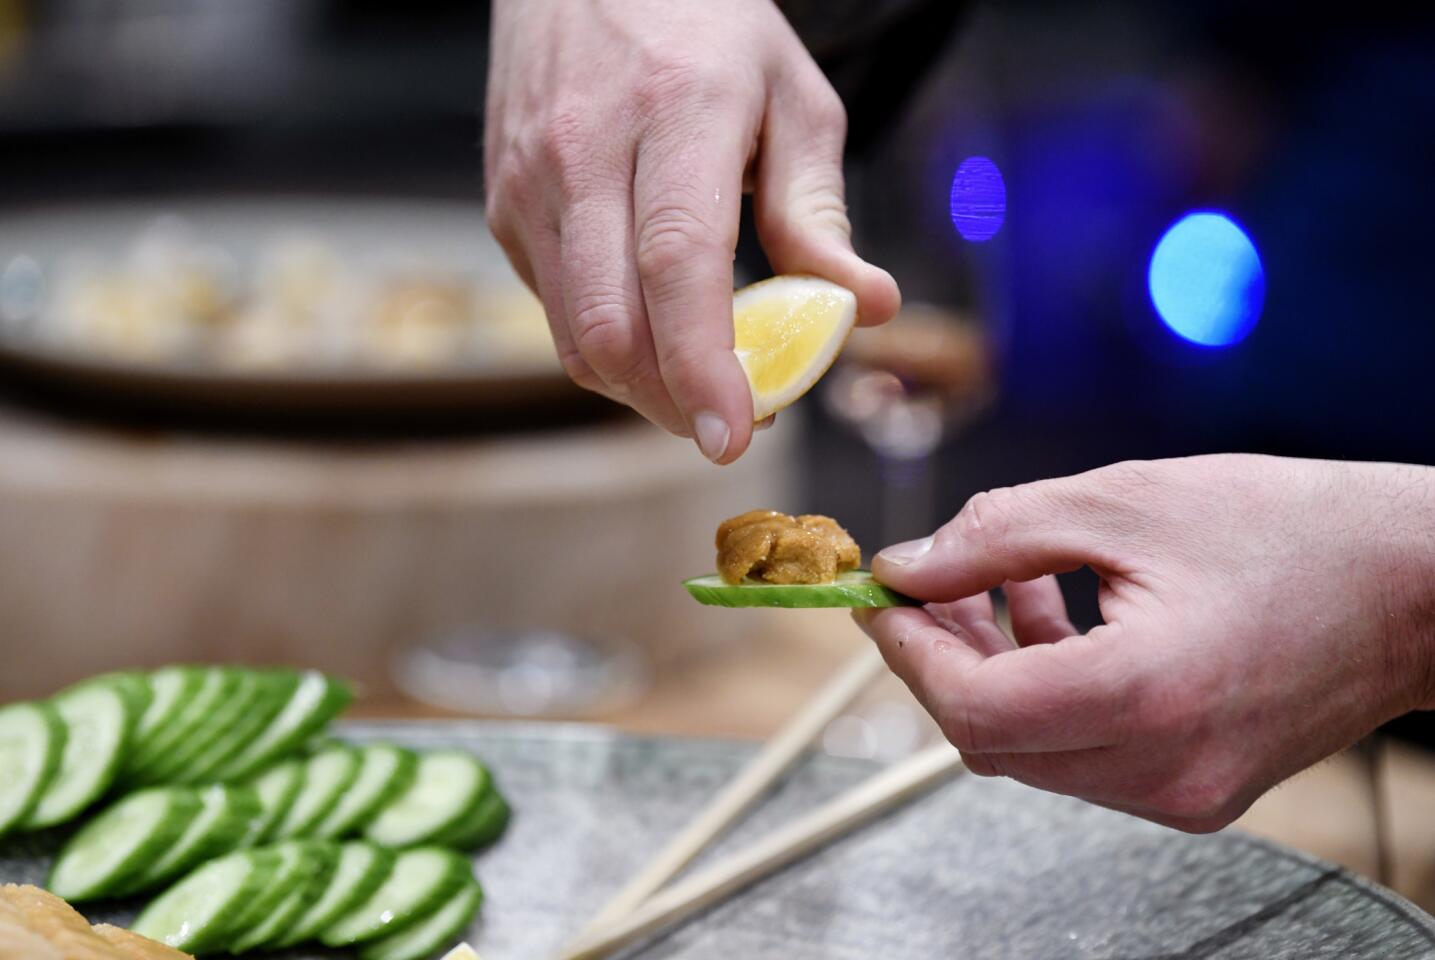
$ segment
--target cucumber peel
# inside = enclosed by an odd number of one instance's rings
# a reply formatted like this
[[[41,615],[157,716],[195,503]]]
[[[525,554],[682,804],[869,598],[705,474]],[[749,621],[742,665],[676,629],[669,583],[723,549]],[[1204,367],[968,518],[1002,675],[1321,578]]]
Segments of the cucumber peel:
[[[683,585],[694,598],[705,605],[731,607],[824,608],[873,608],[920,605],[918,601],[892,590],[874,580],[870,571],[858,570],[841,573],[832,583],[814,584],[772,584],[750,578],[739,584],[729,584],[716,574],[697,577],[684,581]]]
[[[48,827],[70,820],[93,803],[108,790],[118,773],[137,714],[132,701],[114,683],[92,682],[63,691],[51,700],[66,726],[67,733],[59,767],[24,824],[29,828]]]
[[[189,789],[156,787],[132,793],[100,813],[69,839],[53,864],[47,886],[56,894],[72,902],[114,895],[179,840],[203,806],[198,795]]]
[[[393,852],[364,842],[351,842],[340,845],[338,861],[329,880],[317,899],[276,938],[274,946],[283,948],[314,939],[334,921],[368,899],[391,874],[398,855]]]
[[[0,834],[23,822],[40,801],[43,794],[60,769],[68,729],[58,710],[48,702],[22,702],[0,708]]]
[[[471,924],[483,900],[483,890],[476,880],[466,885],[460,892],[425,918],[407,928],[378,940],[362,945],[359,952],[360,960],[423,960],[460,936]]]

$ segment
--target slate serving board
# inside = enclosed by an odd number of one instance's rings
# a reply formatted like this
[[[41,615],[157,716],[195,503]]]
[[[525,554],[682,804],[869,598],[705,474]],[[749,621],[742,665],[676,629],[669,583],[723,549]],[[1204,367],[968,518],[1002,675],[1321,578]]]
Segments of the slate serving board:
[[[961,777],[934,793],[674,930],[625,952],[624,957],[831,960],[1102,958],[1117,960],[1196,958],[1435,958],[1435,919],[1396,895],[1340,868],[1232,831],[1205,837],[1189,836],[1005,781]],[[581,727],[426,722],[346,724],[338,732],[357,741],[387,740],[419,747],[454,746],[472,749],[492,764],[517,813],[502,843],[475,859],[489,898],[470,937],[487,960],[544,960],[751,755],[754,746],[724,742],[633,738]],[[820,757],[805,765],[709,856],[720,856],[864,778],[874,768],[862,762]],[[42,880],[49,837],[0,842],[0,880]],[[133,915],[132,904],[88,908],[90,918],[123,922]],[[339,952],[315,950],[275,956],[334,960]]]

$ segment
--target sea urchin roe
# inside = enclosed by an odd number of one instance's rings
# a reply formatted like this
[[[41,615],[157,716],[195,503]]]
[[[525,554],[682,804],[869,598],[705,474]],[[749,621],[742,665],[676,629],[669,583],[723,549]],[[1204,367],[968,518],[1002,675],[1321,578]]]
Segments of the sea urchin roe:
[[[754,510],[726,520],[719,526],[716,538],[718,571],[726,583],[737,584],[749,577],[775,584],[816,584],[833,582],[839,572],[858,568],[861,560],[860,550],[849,534],[831,518],[817,515],[790,516],[773,510]]]

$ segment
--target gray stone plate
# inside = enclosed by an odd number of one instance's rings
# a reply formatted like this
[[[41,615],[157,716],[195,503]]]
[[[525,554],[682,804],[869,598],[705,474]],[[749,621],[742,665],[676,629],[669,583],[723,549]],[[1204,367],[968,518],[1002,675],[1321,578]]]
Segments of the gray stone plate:
[[[626,953],[625,957],[826,960],[1093,958],[1435,958],[1435,920],[1403,899],[1342,869],[1231,831],[1209,837],[1192,837],[1005,781],[961,777],[908,807],[748,890],[725,904]],[[355,740],[471,748],[492,764],[517,813],[500,844],[475,859],[489,898],[471,937],[487,960],[545,959],[752,754],[751,744],[625,737],[590,728],[445,722],[347,724],[339,732]],[[861,762],[814,758],[709,855],[720,856],[866,777],[874,768]],[[0,880],[42,880],[52,838],[36,837],[0,844]],[[123,922],[133,915],[133,904],[91,907],[91,918]],[[288,957],[336,958],[338,952],[314,951]]]

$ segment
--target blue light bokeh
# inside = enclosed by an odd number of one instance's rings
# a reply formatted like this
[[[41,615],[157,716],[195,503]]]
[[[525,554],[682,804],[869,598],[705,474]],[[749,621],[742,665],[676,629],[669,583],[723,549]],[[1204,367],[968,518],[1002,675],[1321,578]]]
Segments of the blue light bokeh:
[[[1261,260],[1252,240],[1227,214],[1205,211],[1186,214],[1166,230],[1152,252],[1148,272],[1148,286],[1153,307],[1167,327],[1186,341],[1208,347],[1225,347],[1239,342],[1249,335],[1259,319],[1265,296],[1265,279]]]
[[[984,242],[993,238],[1004,224],[1006,210],[1006,189],[1000,170],[990,158],[983,156],[974,156],[966,159],[958,166],[952,181],[950,193],[950,217],[957,231],[966,240],[972,242]]]

